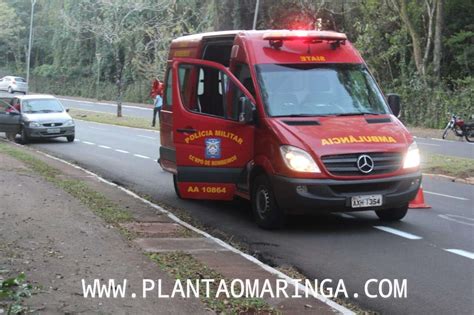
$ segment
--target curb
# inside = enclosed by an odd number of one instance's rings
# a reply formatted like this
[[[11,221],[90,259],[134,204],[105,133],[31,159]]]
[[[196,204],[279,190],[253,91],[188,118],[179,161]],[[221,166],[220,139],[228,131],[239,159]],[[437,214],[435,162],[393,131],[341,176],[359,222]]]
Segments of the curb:
[[[305,290],[305,286],[278,270],[264,263],[252,256],[241,251],[229,244],[195,227],[188,223],[183,221],[169,211],[141,197],[132,191],[109,181],[97,174],[93,172],[74,164],[62,159],[38,150],[33,149],[33,151],[46,157],[60,162],[87,173],[101,182],[121,190],[132,197],[139,200],[156,210],[161,214],[168,216],[170,219],[184,227],[189,229],[216,243],[220,246],[230,251],[239,255],[245,259],[255,264],[271,274],[285,280],[289,284],[298,288],[303,291]],[[340,313],[346,315],[355,315],[355,313],[347,308],[323,296],[317,295],[315,298]],[[23,147],[21,144],[14,144]]]
[[[96,101],[97,102],[86,100],[82,100],[67,98],[63,96],[55,96],[60,100],[75,102],[100,105],[111,106],[115,107],[118,105],[113,103],[108,103]],[[122,107],[125,108],[139,109],[141,110],[152,111],[153,109],[152,107],[148,107],[142,106],[130,105],[126,105],[122,104]]]

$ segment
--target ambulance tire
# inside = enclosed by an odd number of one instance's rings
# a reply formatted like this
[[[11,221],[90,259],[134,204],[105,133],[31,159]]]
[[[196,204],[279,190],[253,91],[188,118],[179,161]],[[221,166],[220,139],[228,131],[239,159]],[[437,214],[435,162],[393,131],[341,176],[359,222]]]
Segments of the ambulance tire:
[[[182,199],[181,195],[179,191],[177,180],[177,175],[173,174],[173,181],[174,189],[176,194],[179,199]]]
[[[277,229],[283,227],[285,222],[285,213],[277,204],[269,179],[264,174],[256,177],[253,183],[252,188],[251,201],[254,219],[260,228],[267,229]]]
[[[404,218],[407,213],[408,209],[408,204],[405,205],[397,208],[394,208],[375,211],[380,220],[385,221],[398,221]]]

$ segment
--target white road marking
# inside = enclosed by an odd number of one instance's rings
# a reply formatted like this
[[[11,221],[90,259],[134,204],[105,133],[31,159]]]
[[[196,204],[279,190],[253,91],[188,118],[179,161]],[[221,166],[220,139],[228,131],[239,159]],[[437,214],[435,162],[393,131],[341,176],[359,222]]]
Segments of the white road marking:
[[[111,147],[103,145],[99,145],[98,147],[106,149],[111,149]]]
[[[474,226],[474,218],[470,218],[462,216],[446,214],[447,215],[438,215],[439,217],[444,219],[466,225],[473,226]],[[470,221],[472,222],[466,222],[462,220]]]
[[[80,142],[82,140],[77,139],[73,140],[76,142]]]
[[[419,145],[435,146],[439,147],[441,145],[435,144],[425,143],[417,141],[416,143]]]
[[[392,228],[384,226],[374,226],[374,228],[387,232],[393,234],[398,235],[398,236],[412,240],[415,240],[422,239],[422,237],[412,234],[405,232]]]
[[[429,191],[424,190],[424,193],[435,195],[441,196],[454,199],[461,200],[469,200],[469,199],[461,197],[458,197],[450,195],[443,194]]]
[[[138,135],[136,136],[140,137],[153,140],[157,140],[157,138],[149,136],[142,135]]]
[[[95,143],[87,141],[82,141],[82,143],[90,145],[95,145]]]
[[[434,138],[429,138],[429,139],[437,141],[447,142],[458,143],[463,143],[472,145],[474,143],[470,143],[462,140],[463,139],[457,140],[450,140]]]
[[[458,141],[449,140],[434,138],[429,138],[432,140],[446,142],[456,142]]]
[[[130,153],[130,152],[123,150],[119,149],[115,149],[116,152],[125,153],[126,154]]]
[[[145,159],[152,159],[150,157],[138,154],[132,154],[136,157],[137,157]]]
[[[88,128],[98,130],[104,131],[106,130],[102,128],[92,127],[91,126]]]
[[[474,253],[469,252],[464,250],[458,249],[443,249],[446,251],[462,256],[470,259],[474,259]]]

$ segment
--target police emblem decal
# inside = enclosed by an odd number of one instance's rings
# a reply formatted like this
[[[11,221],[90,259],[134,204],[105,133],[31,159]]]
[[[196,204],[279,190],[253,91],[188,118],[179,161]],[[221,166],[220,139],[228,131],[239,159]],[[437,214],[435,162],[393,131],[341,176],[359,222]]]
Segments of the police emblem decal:
[[[205,158],[208,159],[220,159],[221,157],[221,139],[217,138],[206,138],[205,141]]]

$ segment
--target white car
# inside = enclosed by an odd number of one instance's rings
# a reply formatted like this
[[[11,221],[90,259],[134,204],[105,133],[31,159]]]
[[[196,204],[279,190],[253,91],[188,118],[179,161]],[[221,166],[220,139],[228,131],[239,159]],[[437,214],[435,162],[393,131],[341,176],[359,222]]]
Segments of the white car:
[[[25,79],[21,77],[11,76],[6,76],[0,79],[0,90],[8,91],[10,93],[20,92],[24,94],[28,93],[28,84]]]
[[[30,139],[66,137],[68,142],[73,142],[75,137],[75,125],[74,121],[64,108],[59,100],[53,96],[49,95],[24,95],[6,98],[0,98],[0,132],[5,132],[8,139],[13,139],[19,133],[21,136],[21,143],[27,143]]]

